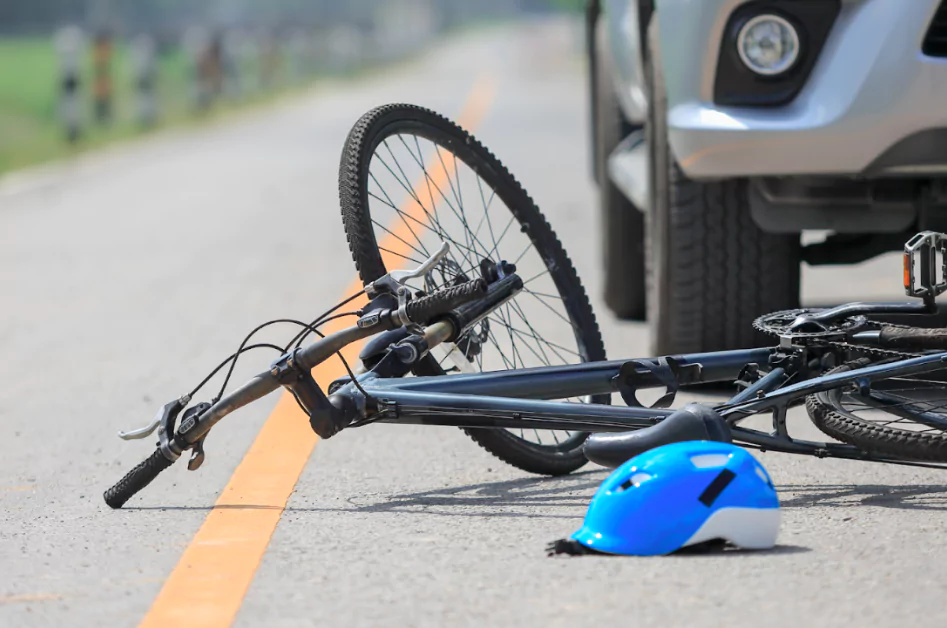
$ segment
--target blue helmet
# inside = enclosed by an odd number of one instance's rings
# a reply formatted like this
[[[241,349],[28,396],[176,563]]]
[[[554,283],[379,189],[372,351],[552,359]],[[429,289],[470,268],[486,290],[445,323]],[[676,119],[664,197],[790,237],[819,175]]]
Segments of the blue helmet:
[[[778,497],[768,473],[748,452],[727,442],[690,441],[658,447],[628,461],[618,468],[603,482],[589,506],[583,527],[570,537],[588,550],[614,554],[637,555],[655,555],[668,554],[684,547],[714,540],[724,540],[743,548],[760,549],[774,547],[780,520]]]

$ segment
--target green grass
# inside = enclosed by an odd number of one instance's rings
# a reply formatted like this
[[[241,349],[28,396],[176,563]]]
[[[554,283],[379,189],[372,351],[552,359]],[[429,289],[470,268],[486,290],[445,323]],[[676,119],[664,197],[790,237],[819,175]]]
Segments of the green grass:
[[[58,90],[59,70],[57,57],[50,38],[0,38],[0,173],[25,166],[71,155],[118,140],[148,133],[136,122],[131,61],[126,46],[116,45],[113,61],[114,117],[109,126],[98,126],[93,122],[91,93],[92,71],[91,53],[87,55],[82,70],[84,135],[74,147],[66,141],[64,128],[59,117]],[[251,104],[267,101],[291,87],[285,84],[241,98],[239,102],[220,100],[210,111],[198,114],[191,109],[188,81],[188,64],[183,52],[174,49],[159,56],[157,85],[160,118],[156,128],[201,120]]]
[[[56,60],[51,45],[46,41],[35,39],[2,39],[0,43],[0,172],[24,163],[30,163],[39,160],[59,143],[54,125],[56,112],[55,93]]]

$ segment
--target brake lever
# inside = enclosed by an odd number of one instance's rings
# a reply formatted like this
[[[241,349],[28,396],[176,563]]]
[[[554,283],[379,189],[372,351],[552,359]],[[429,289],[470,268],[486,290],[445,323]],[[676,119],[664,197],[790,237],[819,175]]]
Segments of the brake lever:
[[[128,431],[119,431],[118,436],[124,440],[133,440],[145,438],[155,432],[167,419],[171,415],[177,415],[190,400],[190,396],[186,395],[166,404],[158,411],[151,423],[141,428],[135,429]]]
[[[162,419],[163,409],[160,410],[151,423],[143,427],[127,431],[120,430],[118,433],[119,438],[126,440],[142,439],[152,434],[160,424]]]
[[[366,286],[366,293],[371,298],[383,292],[389,292],[396,295],[400,287],[410,279],[424,276],[434,268],[448,253],[451,245],[446,241],[442,241],[440,248],[417,268],[413,270],[395,270],[377,279]]]

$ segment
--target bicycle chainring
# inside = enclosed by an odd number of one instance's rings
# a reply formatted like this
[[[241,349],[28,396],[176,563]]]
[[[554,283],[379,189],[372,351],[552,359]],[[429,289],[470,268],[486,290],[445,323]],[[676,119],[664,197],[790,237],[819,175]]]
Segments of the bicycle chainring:
[[[825,310],[822,308],[804,308],[775,312],[759,317],[753,323],[754,328],[760,332],[779,337],[791,339],[794,343],[803,344],[810,340],[817,341],[844,340],[852,332],[877,326],[863,316],[855,316],[828,323],[819,323],[817,328],[813,326],[800,331],[791,329],[792,324],[801,316],[809,314],[816,314]]]
[[[822,324],[824,329],[805,331],[790,330],[790,326],[801,315],[819,313],[824,308],[803,308],[776,312],[759,317],[753,323],[754,328],[763,333],[790,340],[795,345],[819,344],[852,353],[871,356],[882,359],[903,359],[919,355],[915,353],[885,349],[869,345],[847,343],[851,333],[876,329],[883,327],[906,327],[902,325],[872,321],[863,316],[855,316],[828,324]]]

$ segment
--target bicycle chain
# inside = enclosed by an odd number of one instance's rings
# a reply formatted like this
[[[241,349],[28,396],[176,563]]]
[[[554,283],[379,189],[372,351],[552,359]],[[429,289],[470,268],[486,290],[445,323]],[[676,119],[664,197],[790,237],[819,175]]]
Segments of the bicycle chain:
[[[879,348],[867,345],[859,345],[843,342],[831,341],[824,343],[830,347],[851,351],[856,351],[863,354],[868,354],[883,358],[905,359],[919,356],[920,354]]]

